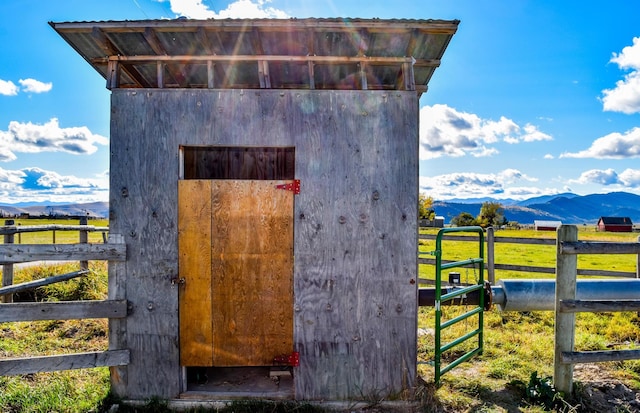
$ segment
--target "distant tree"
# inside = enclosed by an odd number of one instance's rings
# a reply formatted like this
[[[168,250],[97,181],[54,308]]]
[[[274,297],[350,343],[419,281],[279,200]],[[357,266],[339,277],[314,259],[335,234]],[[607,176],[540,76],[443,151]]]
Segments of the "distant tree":
[[[497,202],[488,201],[483,203],[479,214],[476,221],[478,226],[479,225],[485,228],[491,226],[499,226],[506,225],[508,221],[507,220],[504,215],[504,209],[501,203]]]
[[[432,197],[424,194],[419,194],[418,207],[418,215],[419,219],[424,219],[433,220],[435,217],[435,211],[433,208],[433,203],[434,201]]]
[[[451,224],[454,226],[460,227],[465,226],[471,226],[476,225],[476,219],[470,213],[466,212],[462,212],[451,220]]]

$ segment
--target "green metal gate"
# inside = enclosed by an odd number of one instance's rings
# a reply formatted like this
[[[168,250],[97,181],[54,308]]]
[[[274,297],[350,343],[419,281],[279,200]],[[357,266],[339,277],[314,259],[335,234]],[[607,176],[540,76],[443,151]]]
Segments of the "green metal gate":
[[[442,375],[476,355],[481,354],[483,350],[483,327],[484,297],[484,233],[482,227],[471,226],[467,227],[443,228],[437,234],[434,254],[436,263],[435,302],[435,381],[438,385]],[[456,262],[442,263],[442,243],[443,235],[451,232],[477,232],[479,237],[479,248],[478,257]],[[459,288],[442,295],[442,271],[453,268],[479,264],[479,274],[476,284]],[[441,304],[457,297],[462,297],[477,290],[479,297],[479,304],[468,311],[443,323]],[[442,331],[447,328],[476,315],[478,316],[478,328],[442,346],[441,339]],[[451,349],[477,336],[478,346],[443,367],[442,362],[442,354]]]

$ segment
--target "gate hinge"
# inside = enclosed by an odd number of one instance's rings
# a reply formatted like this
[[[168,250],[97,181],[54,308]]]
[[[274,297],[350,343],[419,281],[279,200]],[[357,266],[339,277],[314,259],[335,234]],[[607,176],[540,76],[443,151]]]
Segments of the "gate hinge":
[[[296,178],[293,182],[285,184],[281,184],[276,186],[277,189],[281,189],[291,191],[295,193],[296,195],[300,193],[300,180]]]
[[[274,357],[273,362],[274,364],[291,366],[294,367],[298,367],[299,365],[299,352],[295,351],[288,355],[282,355]]]

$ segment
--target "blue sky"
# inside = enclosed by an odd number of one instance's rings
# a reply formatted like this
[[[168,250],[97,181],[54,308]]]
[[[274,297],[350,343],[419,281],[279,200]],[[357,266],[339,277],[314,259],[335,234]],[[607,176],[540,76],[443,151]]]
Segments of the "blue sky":
[[[160,19],[184,16],[189,18],[324,17],[459,19],[461,23],[429,85],[429,91],[420,99],[420,190],[437,199],[492,197],[498,199],[520,199],[569,191],[579,194],[625,191],[640,194],[640,25],[640,2],[623,0],[595,1],[507,0],[399,0],[391,1],[321,0],[250,0],[228,1],[198,0],[17,0],[0,2],[0,203],[38,202],[42,203],[108,201],[109,111],[110,94],[103,79],[46,23],[50,22]]]

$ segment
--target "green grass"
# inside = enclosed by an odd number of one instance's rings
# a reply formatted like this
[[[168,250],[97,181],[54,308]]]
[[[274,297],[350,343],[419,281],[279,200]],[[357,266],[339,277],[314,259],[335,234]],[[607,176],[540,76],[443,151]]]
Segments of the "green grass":
[[[443,376],[439,388],[433,384],[433,366],[419,364],[420,384],[416,391],[416,398],[422,401],[424,412],[441,411],[500,412],[508,411],[535,412],[545,411],[542,401],[527,396],[530,390],[544,385],[553,372],[553,332],[554,320],[552,312],[503,313],[493,310],[485,313],[485,341],[482,355],[457,367]],[[109,370],[104,368],[16,376],[0,377],[0,412],[103,412],[119,401],[109,394]],[[107,320],[68,320],[13,323],[0,323],[0,357],[13,357],[107,350]],[[635,348],[640,342],[640,317],[635,313],[578,313],[575,341],[577,350],[600,350]],[[35,293],[26,294],[16,299],[43,301],[51,300],[102,299],[106,297],[107,283],[106,265],[91,262],[92,273],[81,278],[38,289]],[[554,267],[555,247],[511,244],[496,244],[496,262]],[[292,402],[238,401],[219,412],[321,412],[320,408],[305,404]],[[640,392],[640,360],[598,364],[600,372],[610,378],[616,378]],[[432,360],[434,353],[433,335],[428,330],[433,328],[434,309],[421,307],[418,316],[419,327],[428,333],[418,337],[418,360]],[[610,255],[579,262],[579,268],[603,268],[634,272],[636,256]],[[16,269],[15,283],[78,270],[77,264]],[[476,256],[476,243],[447,241],[444,246],[449,258],[458,260]],[[613,234],[584,231],[582,227],[578,238],[609,241],[637,242],[637,234]],[[154,399],[141,406],[121,406],[119,412],[169,412],[166,402]],[[443,342],[451,340],[476,327],[472,318],[446,330]],[[553,232],[497,231],[496,236],[553,237]],[[537,278],[542,274],[498,272],[498,279],[518,277]],[[468,343],[444,355],[445,364],[475,344]],[[466,309],[462,307],[444,307],[444,318],[452,318]],[[433,277],[433,266],[421,265],[420,271],[424,277]],[[432,241],[421,241],[421,251],[433,250]],[[460,268],[464,282],[467,276],[471,279],[478,275]],[[578,392],[576,401],[570,401],[575,407],[582,396]],[[205,412],[203,408],[192,412]]]
[[[464,363],[442,376],[441,386],[433,391],[432,398],[437,399],[439,404],[456,411],[507,411],[515,406],[523,412],[544,411],[543,407],[527,400],[525,391],[533,373],[539,378],[550,377],[553,373],[554,312],[502,313],[495,310],[484,313],[484,353],[470,362]],[[575,347],[580,351],[638,348],[640,341],[640,317],[634,312],[619,313],[580,313],[576,315]],[[495,248],[496,263],[555,267],[555,246],[496,243]],[[583,255],[578,258],[578,268],[613,270],[635,272],[637,255]],[[626,361],[614,363],[598,363],[599,368],[604,376],[621,380],[640,391],[640,361]],[[457,261],[478,257],[478,244],[474,242],[450,241],[442,241],[443,259]],[[638,242],[638,233],[601,233],[580,229],[579,240]],[[477,327],[477,318],[473,317],[443,331],[442,344],[448,343]],[[433,360],[435,354],[433,333],[418,336],[418,359],[424,361]],[[497,237],[541,237],[554,238],[556,234],[524,230],[495,231]],[[428,332],[434,328],[434,308],[421,307],[419,311],[418,326]],[[554,275],[497,270],[495,279],[518,278],[553,278]],[[478,345],[472,340],[451,350],[443,355],[443,366]],[[462,282],[476,282],[478,273],[472,269],[457,268],[450,271],[460,271]],[[450,319],[472,308],[458,307],[443,307],[443,320]],[[429,382],[434,380],[433,367],[427,364],[419,364],[419,373]],[[430,279],[435,279],[435,267],[431,265],[420,265],[420,277]],[[427,252],[435,249],[435,240],[420,240],[420,251]],[[436,234],[438,230],[423,230],[420,232]]]
[[[86,412],[96,408],[107,395],[109,387],[109,368],[90,369],[0,377],[0,412]],[[102,319],[96,320],[85,320],[44,321],[0,323],[0,358],[8,358],[62,354],[90,351],[102,351],[107,349],[107,320]],[[13,299],[17,301],[52,301],[102,299],[106,298],[107,275],[105,263],[90,262],[90,267],[92,271],[89,275],[49,286],[38,288],[35,292],[18,294]],[[14,280],[18,283],[77,270],[79,264],[71,263],[57,265],[28,267],[16,270]]]
[[[54,238],[56,244],[66,244],[79,242],[79,235],[78,231],[46,231],[42,232],[34,232],[14,234],[14,243],[29,244],[49,244],[54,243]],[[15,219],[14,221],[16,226],[53,225],[79,225],[79,220],[63,219],[57,219],[53,220],[47,219]],[[88,233],[89,243],[103,243],[102,232],[93,231]],[[108,227],[108,219],[92,219],[88,221],[88,225],[98,227]],[[3,219],[2,224],[5,224]]]
[[[95,411],[107,395],[109,384],[109,371],[107,367],[88,370],[73,370],[61,372],[43,373],[15,377],[15,376],[0,377],[0,411],[8,413],[29,412],[61,412],[76,413]]]

